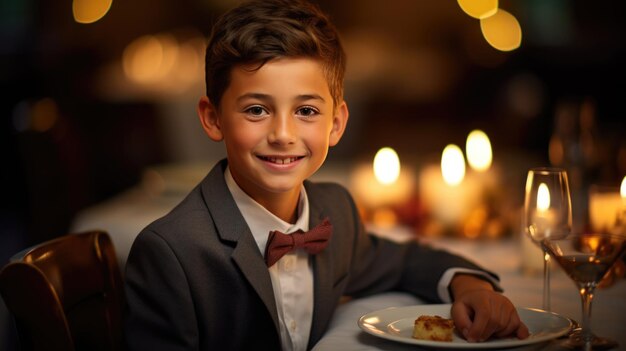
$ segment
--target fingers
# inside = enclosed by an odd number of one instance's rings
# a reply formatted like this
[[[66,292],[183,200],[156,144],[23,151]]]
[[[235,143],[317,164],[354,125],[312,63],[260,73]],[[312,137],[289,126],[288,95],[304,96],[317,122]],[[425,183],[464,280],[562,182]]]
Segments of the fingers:
[[[451,315],[454,321],[456,327],[467,340],[469,331],[472,326],[473,311],[466,306],[465,304],[461,303],[454,303],[451,310]]]
[[[530,333],[527,327],[521,320],[518,328],[516,332],[516,335],[518,339],[525,339],[530,336]]]
[[[500,338],[510,336],[515,336],[519,339],[524,339],[528,337],[530,333],[526,325],[520,320],[519,316],[516,312],[510,314],[508,322],[503,325],[507,326],[493,335]]]
[[[471,342],[481,342],[488,339],[492,334],[501,328],[500,322],[501,316],[501,311],[496,304],[495,306],[489,304],[483,309],[476,312],[472,325],[467,336],[467,340]]]
[[[475,300],[470,303],[455,303],[452,308],[451,314],[457,328],[464,337],[470,342],[479,342],[484,341],[491,337],[507,337],[512,336],[523,339],[529,336],[528,328],[521,321],[514,306],[507,300],[500,299],[495,297],[481,301]]]
[[[494,334],[495,336],[500,338],[505,337],[511,335],[517,330],[519,323],[519,319],[516,314],[510,314],[506,316],[506,320],[502,322],[503,328],[498,331]],[[518,322],[516,324],[516,317]]]

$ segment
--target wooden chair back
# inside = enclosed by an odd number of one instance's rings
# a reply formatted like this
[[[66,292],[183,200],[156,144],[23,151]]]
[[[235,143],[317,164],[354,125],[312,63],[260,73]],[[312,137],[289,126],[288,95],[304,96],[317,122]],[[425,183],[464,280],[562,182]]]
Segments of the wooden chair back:
[[[15,319],[21,350],[123,350],[122,323],[124,303],[123,284],[113,245],[107,233],[102,230],[78,234],[70,234],[35,246],[16,254],[0,273],[0,291],[7,307]]]

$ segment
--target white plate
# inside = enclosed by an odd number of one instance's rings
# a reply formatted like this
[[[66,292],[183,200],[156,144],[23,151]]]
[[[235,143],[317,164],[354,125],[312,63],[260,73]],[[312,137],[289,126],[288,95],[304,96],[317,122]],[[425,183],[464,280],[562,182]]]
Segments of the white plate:
[[[366,332],[378,337],[405,343],[431,347],[450,348],[477,348],[481,349],[492,348],[503,348],[514,347],[547,341],[561,336],[569,332],[572,326],[569,319],[557,314],[536,309],[526,308],[517,308],[518,314],[529,329],[530,336],[523,340],[512,338],[494,339],[479,343],[470,343],[455,333],[452,342],[421,340],[412,338],[415,319],[421,315],[438,315],[445,318],[450,318],[451,304],[441,304],[437,305],[420,305],[385,309],[368,313],[362,316],[358,321],[359,327]]]

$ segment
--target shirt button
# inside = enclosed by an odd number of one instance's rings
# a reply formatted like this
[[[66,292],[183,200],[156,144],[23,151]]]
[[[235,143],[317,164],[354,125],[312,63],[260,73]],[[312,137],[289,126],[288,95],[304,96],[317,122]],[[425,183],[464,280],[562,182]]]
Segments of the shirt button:
[[[295,331],[296,329],[297,324],[296,323],[293,319],[290,324],[290,327],[292,331]]]

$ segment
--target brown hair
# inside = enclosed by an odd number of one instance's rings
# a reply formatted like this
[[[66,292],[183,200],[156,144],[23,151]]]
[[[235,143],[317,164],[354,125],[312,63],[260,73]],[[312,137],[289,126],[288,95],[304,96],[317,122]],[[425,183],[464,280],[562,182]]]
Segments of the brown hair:
[[[345,55],[336,29],[329,19],[317,6],[305,1],[297,0],[258,0],[245,3],[222,15],[215,24],[206,49],[205,66],[206,94],[215,106],[219,106],[224,92],[230,83],[231,69],[235,66],[245,64],[259,64],[255,69],[259,69],[270,60],[286,57],[303,57],[315,59],[321,62],[335,106],[343,99],[343,84],[346,62]]]

